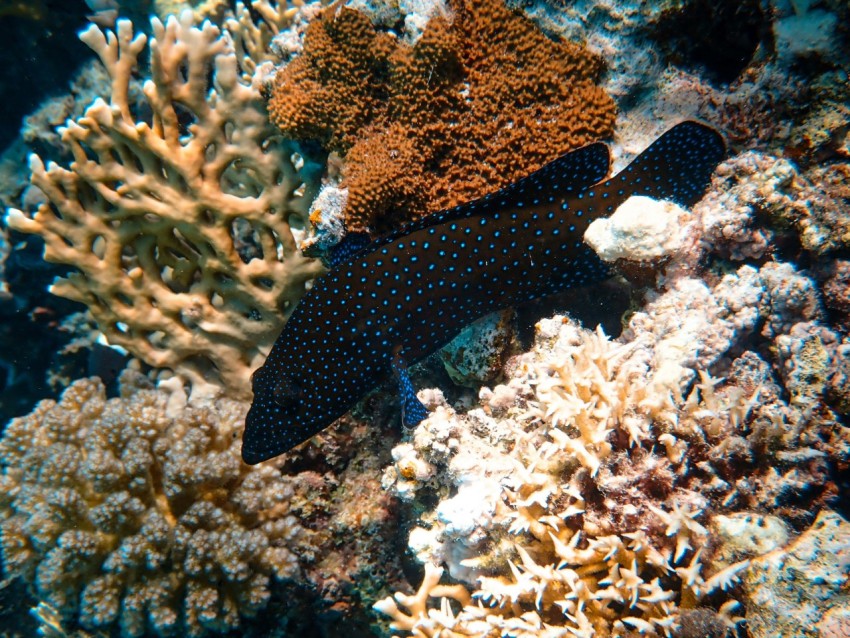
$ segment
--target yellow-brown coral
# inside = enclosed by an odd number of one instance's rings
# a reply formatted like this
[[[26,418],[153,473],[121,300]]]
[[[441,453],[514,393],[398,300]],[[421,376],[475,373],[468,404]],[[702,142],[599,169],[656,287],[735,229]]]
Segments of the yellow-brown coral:
[[[568,150],[611,134],[615,113],[614,103],[596,83],[602,63],[578,44],[551,41],[526,18],[507,9],[499,0],[460,1],[453,4],[453,21],[434,16],[413,48],[375,30],[366,17],[350,9],[330,7],[308,28],[303,55],[278,71],[269,102],[272,119],[288,137],[322,142],[326,149],[346,154],[342,186],[350,195],[345,209],[347,230],[377,229],[476,198],[525,175]]]
[[[206,407],[187,409],[176,419],[165,415],[168,395],[158,390],[125,388],[125,397],[107,400],[99,379],[76,381],[66,390],[60,402],[42,401],[30,415],[11,421],[0,443],[0,528],[6,575],[23,577],[41,600],[90,629],[119,627],[123,636],[188,634],[194,636],[233,629],[267,604],[270,577],[286,578],[298,575],[297,544],[302,531],[295,518],[286,514],[294,490],[270,463],[248,468],[240,459],[239,434],[246,405],[224,399]]]
[[[258,91],[240,81],[237,57],[228,38],[209,22],[195,28],[189,11],[164,23],[152,20],[155,38],[150,42],[151,76],[143,88],[153,118],[149,124],[133,113],[128,98],[129,80],[145,46],[145,35],[134,36],[129,21],[119,21],[115,34],[92,26],[81,36],[102,59],[113,81],[110,103],[97,99],[78,121],[70,121],[60,132],[75,158],[68,169],[31,157],[32,181],[48,198],[32,218],[17,210],[6,216],[10,228],[39,235],[45,240],[45,260],[72,266],[77,270],[54,284],[52,292],[86,304],[110,343],[119,345],[152,366],[172,369],[198,387],[209,383],[226,386],[237,395],[249,393],[248,378],[275,339],[286,316],[320,266],[298,252],[293,228],[301,225],[312,194],[303,184],[296,167],[301,161],[270,124]]]

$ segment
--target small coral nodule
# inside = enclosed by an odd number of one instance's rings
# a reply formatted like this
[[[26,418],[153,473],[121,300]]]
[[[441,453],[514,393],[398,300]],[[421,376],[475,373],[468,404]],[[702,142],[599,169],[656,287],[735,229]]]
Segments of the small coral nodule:
[[[248,468],[240,461],[238,432],[246,406],[239,401],[221,400],[207,407],[185,409],[177,419],[166,416],[167,393],[140,388],[122,398],[106,399],[103,385],[96,378],[73,382],[58,402],[42,401],[30,415],[11,421],[0,441],[0,504],[3,559],[7,576],[21,576],[38,597],[62,616],[92,630],[120,628],[122,636],[186,634],[196,636],[239,628],[243,618],[254,616],[269,601],[269,579],[295,577],[300,572],[294,546],[302,531],[295,518],[287,514],[293,489],[270,463]]]

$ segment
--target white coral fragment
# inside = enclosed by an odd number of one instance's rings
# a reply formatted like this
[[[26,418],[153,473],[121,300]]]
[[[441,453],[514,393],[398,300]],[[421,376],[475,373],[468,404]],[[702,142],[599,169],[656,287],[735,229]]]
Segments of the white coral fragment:
[[[584,240],[603,260],[610,263],[621,259],[639,262],[650,261],[675,254],[684,243],[686,234],[692,231],[693,215],[672,202],[656,200],[645,196],[632,196],[619,206],[610,217],[595,219],[585,231]]]

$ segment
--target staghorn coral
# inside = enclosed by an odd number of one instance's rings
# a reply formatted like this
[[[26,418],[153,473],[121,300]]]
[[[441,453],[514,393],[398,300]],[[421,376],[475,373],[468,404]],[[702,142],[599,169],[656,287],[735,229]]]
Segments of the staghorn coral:
[[[52,292],[86,304],[111,345],[120,345],[153,367],[170,368],[192,383],[195,390],[209,384],[223,385],[238,395],[248,393],[248,376],[273,341],[285,316],[321,266],[298,253],[295,235],[312,193],[295,168],[302,163],[291,146],[278,140],[257,91],[239,80],[236,56],[227,37],[209,23],[193,27],[191,12],[163,23],[152,19],[151,78],[144,85],[145,101],[153,116],[150,123],[139,120],[127,98],[130,78],[145,44],[144,35],[133,36],[131,23],[120,20],[115,33],[91,26],[81,37],[98,54],[113,83],[109,103],[97,99],[80,118],[61,129],[62,141],[72,149],[74,160],[68,169],[31,157],[32,181],[48,198],[32,216],[10,209],[7,224],[17,231],[38,234],[45,240],[45,260],[72,266],[76,271],[54,283]]]
[[[385,32],[377,32],[365,15],[346,8],[329,8],[310,24],[305,36],[303,54],[277,72],[269,103],[271,117],[288,137],[320,142],[326,149],[345,155],[341,187],[348,191],[344,222],[349,231],[376,230],[478,197],[523,176],[566,151],[611,134],[615,111],[613,101],[595,84],[601,71],[601,61],[576,44],[551,41],[527,19],[505,8],[498,0],[453,3],[451,22],[437,11],[414,46],[399,42]]]
[[[76,380],[58,401],[42,401],[30,415],[11,421],[0,443],[2,470],[2,548],[6,574],[23,578],[42,600],[88,629],[119,627],[124,636],[189,634],[195,636],[232,629],[266,606],[271,578],[286,579],[301,573],[297,557],[305,533],[296,518],[287,513],[295,490],[271,463],[249,468],[240,461],[238,436],[245,408],[243,403],[223,399],[210,406],[185,409],[176,419],[166,416],[167,393],[134,387],[130,373],[125,373],[123,397],[107,400],[99,379]]]

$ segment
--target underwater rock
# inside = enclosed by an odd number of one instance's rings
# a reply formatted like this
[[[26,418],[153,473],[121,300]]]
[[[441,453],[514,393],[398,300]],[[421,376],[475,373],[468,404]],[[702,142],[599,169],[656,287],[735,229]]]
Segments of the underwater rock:
[[[838,50],[836,29],[838,22],[836,15],[832,12],[820,10],[811,10],[781,18],[773,23],[773,29],[777,51],[780,58],[785,57],[808,58],[817,57],[827,60],[833,59]]]
[[[713,539],[717,546],[716,553],[713,558],[715,565],[724,567],[742,560],[755,557],[785,546],[789,539],[790,529],[780,517],[752,512],[737,512],[729,515],[717,515],[712,518],[710,527]]]
[[[610,217],[596,219],[586,229],[584,239],[604,261],[611,263],[620,260],[639,262],[658,262],[660,259],[674,255],[681,247],[693,221],[693,217],[689,212],[672,202],[655,200],[649,197],[633,196],[618,207]]]
[[[747,615],[748,629],[752,638],[774,638],[778,636],[815,637],[829,635],[818,631],[818,624],[824,621],[827,613],[837,622],[836,614],[846,615],[850,602],[847,585],[850,580],[850,524],[837,513],[823,509],[810,528],[788,546],[771,552],[753,560],[743,579],[747,602]]]
[[[820,255],[850,248],[850,216],[847,211],[850,207],[850,164],[843,162],[837,162],[829,165],[812,167],[806,174],[806,178],[812,183],[808,191],[806,213],[799,221],[800,238],[804,248]],[[850,112],[845,119],[845,126],[850,130]]]
[[[483,317],[465,328],[448,344],[440,350],[440,358],[446,371],[454,383],[473,387],[495,380],[500,374],[514,343],[514,311],[510,309]]]
[[[765,313],[767,321],[761,331],[764,336],[772,338],[788,333],[794,325],[803,322],[812,322],[821,319],[822,315],[821,303],[815,283],[806,273],[799,272],[793,263],[772,261],[767,263],[758,271],[765,290]]]
[[[735,260],[758,259],[769,253],[774,245],[777,226],[787,225],[787,220],[805,216],[805,202],[799,201],[802,197],[803,185],[793,164],[787,160],[752,151],[748,151],[723,162],[717,169],[713,183],[705,197],[693,209],[702,221],[704,239],[715,252]]]
[[[803,406],[813,406],[823,399],[834,368],[833,353],[840,340],[836,334],[827,328],[813,323],[803,322],[794,325],[787,334],[780,335],[775,342],[778,358],[781,363],[780,371],[785,387],[790,394],[790,400],[792,404]]]

